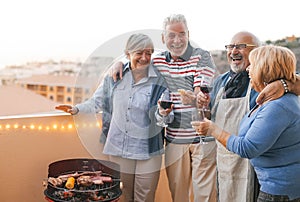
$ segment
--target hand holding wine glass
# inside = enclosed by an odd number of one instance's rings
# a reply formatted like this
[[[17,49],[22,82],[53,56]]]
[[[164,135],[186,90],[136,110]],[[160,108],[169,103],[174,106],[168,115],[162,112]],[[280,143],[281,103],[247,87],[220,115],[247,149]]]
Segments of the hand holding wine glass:
[[[158,121],[157,124],[158,125],[162,127],[166,127],[168,126],[167,122],[167,118],[166,118],[170,112],[171,112],[173,107],[173,103],[170,96],[169,92],[164,92],[161,96],[159,102],[158,100],[159,110],[159,114],[163,116],[162,117],[161,121]]]
[[[201,108],[194,108],[192,111],[192,119],[191,123],[192,127],[196,130],[196,133],[200,136],[207,135],[205,134],[200,134],[198,128],[198,127],[200,124],[200,122],[203,122],[205,117],[204,110]],[[205,141],[204,143],[201,136],[200,138],[200,142],[198,143],[203,144],[207,144]]]

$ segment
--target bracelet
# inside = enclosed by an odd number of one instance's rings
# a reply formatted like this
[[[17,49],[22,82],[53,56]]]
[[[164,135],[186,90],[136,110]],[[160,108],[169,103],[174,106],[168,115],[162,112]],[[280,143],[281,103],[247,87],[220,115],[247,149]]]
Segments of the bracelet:
[[[74,109],[76,109],[76,112],[75,113],[71,113],[71,115],[77,115],[79,113],[79,109],[75,106],[74,105]]]
[[[284,92],[285,94],[289,92],[289,91],[287,83],[284,79],[280,79],[282,86],[283,84]]]

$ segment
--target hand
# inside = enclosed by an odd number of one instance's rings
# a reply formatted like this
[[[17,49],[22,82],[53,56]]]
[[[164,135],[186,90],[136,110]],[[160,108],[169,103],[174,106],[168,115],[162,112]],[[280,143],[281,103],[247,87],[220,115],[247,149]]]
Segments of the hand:
[[[287,80],[286,82],[287,82],[290,92],[291,92],[299,96],[300,96],[300,76],[298,73],[296,76],[296,81],[293,83]]]
[[[204,136],[208,135],[208,131],[210,126],[210,122],[212,122],[206,118],[205,117],[203,121],[192,121],[191,123],[192,127],[196,130],[197,133]]]
[[[284,89],[280,80],[276,80],[276,81],[270,83],[261,91],[256,99],[257,104],[261,105],[263,103],[267,101],[278,99],[279,97],[283,96],[284,92]]]
[[[78,113],[78,108],[76,107],[71,106],[73,105],[67,105],[61,104],[63,105],[59,105],[55,106],[55,109],[65,111],[63,112],[69,113],[73,115]]]
[[[178,93],[179,92],[181,97],[181,101],[183,105],[190,105],[195,106],[196,94],[195,96],[194,92],[190,91],[191,90],[178,89]]]
[[[222,129],[213,122],[206,118],[203,119],[205,120],[198,122],[196,122],[192,124],[193,127],[199,134],[207,136],[207,135],[211,135],[225,147],[227,146],[227,142],[230,136],[230,134]]]
[[[171,108],[169,108],[165,109],[160,106],[160,101],[159,99],[157,103],[158,105],[158,111],[161,116],[168,116],[169,113],[173,110],[173,106],[174,106],[172,103]]]
[[[197,106],[199,108],[203,108],[204,106],[208,106],[210,102],[210,96],[208,94],[204,93],[201,91],[197,94],[196,98],[197,102],[196,100]]]
[[[113,64],[112,65],[110,69],[110,71],[109,75],[113,78],[114,82],[118,81],[120,79],[121,81],[123,74],[123,64],[120,60],[119,62],[117,62]]]

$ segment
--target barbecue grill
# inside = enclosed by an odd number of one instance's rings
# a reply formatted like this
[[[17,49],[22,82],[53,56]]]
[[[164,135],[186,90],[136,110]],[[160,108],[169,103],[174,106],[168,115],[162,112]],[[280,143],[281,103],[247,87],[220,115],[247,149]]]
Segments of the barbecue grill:
[[[45,198],[51,202],[88,202],[93,201],[104,202],[113,202],[118,201],[122,193],[120,183],[120,167],[118,164],[108,161],[93,159],[68,159],[54,162],[49,165],[48,172],[47,187],[44,191]],[[73,187],[67,188],[66,184],[66,180],[58,185],[52,182],[52,184],[50,179],[63,179],[67,176],[68,177],[72,177],[75,179]],[[91,181],[87,184],[82,185],[78,181],[79,176],[84,176],[88,178],[91,176],[98,179],[97,183],[92,183],[96,181]],[[99,183],[99,179],[103,179],[103,182]]]

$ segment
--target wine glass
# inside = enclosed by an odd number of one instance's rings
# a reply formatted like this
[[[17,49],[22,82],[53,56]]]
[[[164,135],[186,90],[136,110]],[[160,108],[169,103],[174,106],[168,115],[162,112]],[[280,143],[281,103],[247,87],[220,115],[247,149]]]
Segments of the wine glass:
[[[201,136],[200,137],[200,142],[198,143],[203,144],[207,144],[207,142],[204,142],[202,138],[204,137],[203,135],[198,132],[194,126],[195,124],[195,126],[200,124],[200,122],[204,120],[205,116],[203,108],[194,108],[192,111],[192,121],[191,123],[193,127],[196,131],[197,135]]]
[[[162,93],[162,94],[160,98],[160,107],[162,107],[164,109],[170,109],[172,104],[173,104],[172,100],[171,100],[169,92],[166,92]],[[161,121],[157,122],[157,125],[162,127],[166,127],[168,126],[166,118],[168,117],[163,115]]]
[[[212,83],[213,77],[206,76],[202,76],[202,78],[200,84],[200,90],[207,96],[209,96],[209,94],[213,88],[213,81]],[[203,108],[203,112],[205,115],[205,117],[209,118],[210,116],[210,110],[209,106],[207,106],[203,105],[202,110]]]

